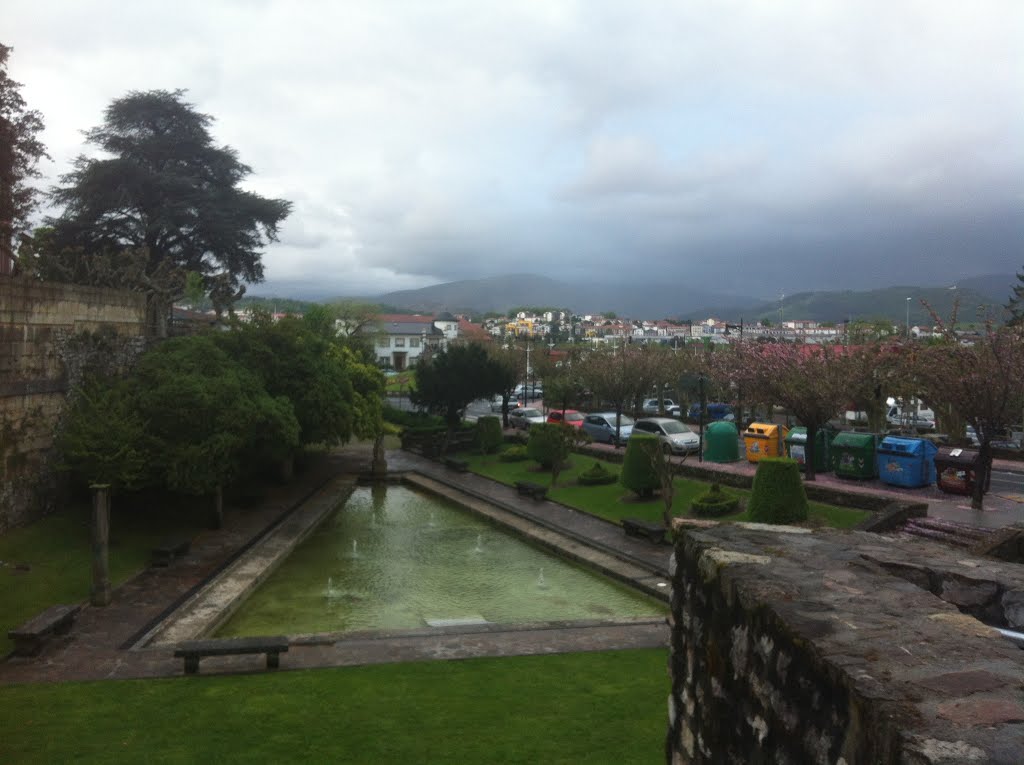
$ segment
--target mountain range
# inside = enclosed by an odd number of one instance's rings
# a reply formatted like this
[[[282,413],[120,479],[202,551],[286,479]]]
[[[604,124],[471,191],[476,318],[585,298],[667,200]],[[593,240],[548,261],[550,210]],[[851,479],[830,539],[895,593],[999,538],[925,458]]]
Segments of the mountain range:
[[[622,285],[570,283],[532,274],[512,274],[506,276],[451,282],[413,290],[396,291],[364,299],[402,310],[429,313],[448,311],[476,315],[491,312],[502,314],[515,307],[567,308],[580,315],[614,312],[621,317],[650,319],[677,318],[700,320],[711,316],[732,321],[803,319],[829,321],[884,319],[899,323],[909,320],[911,324],[931,323],[927,306],[944,319],[950,317],[954,302],[959,300],[961,321],[975,321],[979,305],[997,316],[1018,280],[1012,275],[990,275],[960,280],[955,286],[896,286],[864,291],[814,291],[774,297],[739,297],[697,287],[657,283]]]

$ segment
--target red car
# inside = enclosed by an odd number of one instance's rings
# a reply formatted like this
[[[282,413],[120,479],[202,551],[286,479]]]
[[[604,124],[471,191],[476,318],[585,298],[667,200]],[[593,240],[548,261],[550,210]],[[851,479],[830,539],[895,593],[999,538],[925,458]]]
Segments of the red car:
[[[582,428],[584,418],[582,414],[576,410],[570,409],[564,410],[554,410],[550,411],[547,420],[548,423],[557,423],[564,424],[579,428]]]

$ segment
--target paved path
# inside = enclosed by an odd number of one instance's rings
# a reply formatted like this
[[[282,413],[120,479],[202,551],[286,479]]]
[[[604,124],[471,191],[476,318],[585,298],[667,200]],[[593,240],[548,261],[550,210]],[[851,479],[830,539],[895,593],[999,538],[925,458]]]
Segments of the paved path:
[[[0,663],[0,684],[175,676],[183,674],[183,662],[166,646],[131,648],[137,641],[213,575],[233,561],[301,503],[314,498],[317,490],[342,473],[359,473],[370,461],[366,449],[347,449],[331,458],[290,485],[273,490],[265,503],[255,510],[227,509],[224,530],[202,532],[195,540],[188,555],[166,568],[148,568],[114,591],[111,605],[103,608],[85,606],[69,635],[51,640],[37,658],[10,657]],[[296,640],[281,660],[282,670],[405,661],[536,654],[667,646],[668,632],[664,617],[605,623],[551,623],[507,626],[495,625],[309,637]],[[607,563],[624,577],[644,581],[652,592],[666,575],[670,548],[625,538],[619,527],[552,503],[520,498],[515,491],[476,476],[454,474],[440,464],[403,453],[388,454],[391,470],[415,470],[443,485],[459,485],[478,498],[493,498],[501,509],[521,519],[537,518],[547,530],[579,542],[589,541],[599,557],[621,549],[617,563]],[[206,658],[200,664],[200,674],[263,671],[263,655]]]

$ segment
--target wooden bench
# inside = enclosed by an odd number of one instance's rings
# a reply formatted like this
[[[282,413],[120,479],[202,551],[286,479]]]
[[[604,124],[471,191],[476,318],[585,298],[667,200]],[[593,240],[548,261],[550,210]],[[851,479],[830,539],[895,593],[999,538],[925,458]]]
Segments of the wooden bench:
[[[644,537],[654,544],[660,544],[664,542],[666,530],[663,526],[634,518],[624,518],[621,522],[625,532],[628,536],[639,537]]]
[[[469,465],[467,461],[463,459],[452,457],[446,457],[443,462],[447,468],[464,473],[469,471]]]
[[[181,537],[169,537],[163,540],[155,547],[151,551],[151,565],[160,567],[169,566],[174,559],[186,555],[190,549],[191,539],[183,536]]]
[[[268,637],[246,637],[226,639],[187,641],[180,643],[173,655],[177,658],[184,658],[184,671],[188,674],[198,673],[200,658],[207,656],[239,655],[261,653],[266,654],[266,665],[268,669],[276,669],[279,665],[279,654],[289,650],[289,643],[286,636],[272,636]]]
[[[519,495],[530,496],[535,500],[542,500],[546,498],[548,487],[535,483],[524,481],[516,481],[515,487]]]
[[[8,632],[8,637],[15,642],[14,654],[24,656],[35,656],[40,652],[45,641],[52,635],[62,635],[69,632],[82,606],[77,605],[55,605],[50,607],[19,627]]]

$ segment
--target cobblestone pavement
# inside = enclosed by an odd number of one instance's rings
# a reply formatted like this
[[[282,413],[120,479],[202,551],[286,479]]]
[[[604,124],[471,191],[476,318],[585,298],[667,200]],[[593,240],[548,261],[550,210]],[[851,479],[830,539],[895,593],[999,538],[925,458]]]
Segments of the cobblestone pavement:
[[[114,591],[112,603],[104,608],[85,606],[68,635],[51,640],[37,658],[9,657],[0,663],[0,684],[174,676],[183,674],[183,662],[167,647],[131,648],[147,631],[302,502],[339,474],[360,472],[368,463],[368,450],[360,448],[343,449],[289,485],[272,490],[266,502],[251,511],[227,507],[225,529],[198,534],[188,555],[165,568],[147,568]],[[535,625],[458,627],[399,633],[370,633],[294,640],[281,659],[282,670],[422,660],[537,654],[666,646],[669,631],[663,617],[610,623],[548,623]],[[438,463],[402,453],[389,453],[389,465],[392,471],[414,470],[443,483],[460,485],[480,498],[494,497],[507,511],[558,526],[573,539],[592,542],[598,549],[620,550],[621,557],[649,573],[652,582],[667,575],[668,547],[625,538],[619,527],[549,502],[520,498],[514,491],[477,476],[455,475]],[[200,673],[248,672],[263,671],[264,657],[257,655],[203,658]]]

